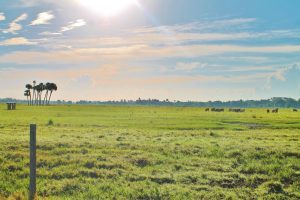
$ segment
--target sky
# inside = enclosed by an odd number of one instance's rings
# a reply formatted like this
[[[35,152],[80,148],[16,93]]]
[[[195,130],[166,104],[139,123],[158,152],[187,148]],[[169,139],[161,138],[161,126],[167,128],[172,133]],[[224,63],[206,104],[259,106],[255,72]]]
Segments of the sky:
[[[23,92],[27,83],[38,82],[55,82],[58,86],[58,91],[53,95],[53,99],[70,100],[111,100],[147,98],[191,101],[264,99],[274,97],[287,97],[300,99],[300,0],[275,0],[269,1],[253,0],[249,1],[233,0],[77,0],[0,0],[0,98],[10,97],[24,99]]]

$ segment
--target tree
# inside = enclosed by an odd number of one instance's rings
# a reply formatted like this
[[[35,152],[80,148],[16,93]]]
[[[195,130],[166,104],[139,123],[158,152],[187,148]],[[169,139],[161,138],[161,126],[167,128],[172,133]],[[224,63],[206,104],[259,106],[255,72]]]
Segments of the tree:
[[[50,83],[49,87],[50,93],[48,101],[48,106],[50,103],[50,102],[52,94],[53,91],[57,91],[57,89],[58,89],[56,84],[54,83]]]
[[[45,84],[45,88],[44,88],[46,91],[43,103],[44,105],[47,104],[48,96],[50,89],[51,85],[52,84],[48,82]]]
[[[24,96],[28,97],[27,98],[28,105],[30,105],[29,97],[30,95],[30,90],[25,90],[24,92]]]
[[[56,91],[57,89],[57,85],[54,83],[48,83],[48,82],[45,84],[41,83],[37,84],[36,81],[33,81],[33,85],[29,84],[26,84],[25,86],[27,90],[23,93],[27,97],[27,101],[30,103],[27,105],[45,105],[50,103],[51,98],[53,91]],[[46,90],[44,97],[43,95],[43,91],[45,91]],[[32,94],[31,92],[32,89]]]
[[[42,93],[45,89],[45,87],[43,83],[41,83],[36,86],[37,94],[37,104],[40,105],[42,104]]]
[[[26,84],[26,86],[25,86],[27,90],[28,92],[29,90],[29,101],[30,99],[29,104],[30,105],[32,105],[31,96],[31,91],[33,88],[34,87],[30,84]],[[28,99],[28,96],[27,97]]]
[[[33,81],[32,89],[33,89],[32,101],[32,105],[36,104],[36,81]]]

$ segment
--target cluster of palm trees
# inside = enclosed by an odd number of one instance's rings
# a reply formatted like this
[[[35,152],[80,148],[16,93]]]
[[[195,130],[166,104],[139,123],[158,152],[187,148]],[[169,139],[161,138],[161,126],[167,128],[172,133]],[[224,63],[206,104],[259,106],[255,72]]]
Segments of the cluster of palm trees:
[[[26,89],[24,92],[24,96],[26,96],[27,97],[28,105],[49,105],[53,91],[56,91],[57,89],[57,85],[54,83],[48,83],[44,84],[42,83],[36,84],[36,81],[33,81],[33,84],[27,84],[25,85]],[[46,91],[44,95],[43,97],[43,94],[44,91]]]

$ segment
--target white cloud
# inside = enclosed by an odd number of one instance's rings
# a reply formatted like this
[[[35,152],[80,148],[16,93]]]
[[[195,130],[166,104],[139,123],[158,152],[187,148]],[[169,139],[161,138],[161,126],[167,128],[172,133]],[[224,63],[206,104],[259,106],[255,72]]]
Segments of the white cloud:
[[[71,22],[70,21],[68,25],[61,28],[60,31],[56,32],[52,32],[46,31],[39,34],[39,35],[48,36],[55,36],[62,35],[63,32],[66,32],[86,25],[86,21],[83,19],[78,19],[75,21]]]
[[[62,35],[62,33],[58,32],[51,32],[45,31],[47,32],[43,32],[38,35],[47,36],[53,36]]]
[[[234,28],[235,29],[242,28],[246,26],[248,26],[248,24],[256,22],[258,20],[255,18],[233,18],[235,19],[216,20],[212,20],[197,22],[190,23],[184,24],[180,24],[168,26],[145,27],[142,27],[134,29],[135,34],[136,33],[148,33],[163,32],[168,33],[177,32],[181,32],[200,31],[223,30],[223,28],[230,29]]]
[[[32,42],[27,39],[28,38],[20,37],[15,37],[17,38],[13,38],[2,41],[0,41],[0,46],[8,46],[23,45],[32,45],[37,44],[36,42]]]
[[[255,18],[237,18],[233,19],[221,20],[215,21],[216,24],[229,25],[237,25],[251,23],[255,22],[258,20]]]
[[[17,6],[28,7],[36,6],[38,1],[36,0],[20,0],[20,3],[19,1]]]
[[[21,64],[36,64],[47,63],[45,64],[54,63],[71,63],[104,62],[136,60],[142,60],[146,61],[153,60],[171,58],[196,58],[200,56],[215,55],[221,55],[227,53],[287,53],[300,52],[300,45],[280,46],[254,46],[222,45],[201,45],[169,46],[159,47],[144,45],[132,45],[128,46],[108,47],[86,48],[79,48],[73,47],[72,49],[62,50],[53,49],[47,52],[29,51],[24,51],[14,52],[0,56],[0,62],[11,62]],[[55,45],[61,45],[60,43]]]
[[[55,17],[52,13],[52,11],[47,11],[49,12],[43,12],[38,14],[37,19],[36,19],[33,21],[32,21],[30,25],[34,26],[35,25],[49,24],[49,21],[55,18]]]
[[[0,12],[0,21],[4,21],[6,18],[4,14],[5,13]]]
[[[41,5],[50,4],[61,5],[59,6],[65,5],[67,6],[71,4],[69,3],[73,3],[73,0],[61,0],[57,1],[49,0],[19,0],[15,0],[17,3],[13,5],[17,7],[33,7]]]
[[[64,32],[69,31],[82,26],[86,25],[86,24],[85,20],[81,19],[77,19],[76,21],[68,23],[70,24],[64,27],[62,27],[60,32]]]
[[[271,65],[273,66],[246,66],[230,67],[225,67],[223,66],[222,68],[214,70],[216,72],[222,73],[229,72],[256,72],[261,71],[272,72],[275,70],[273,69],[277,67],[277,66]]]
[[[299,66],[295,65],[292,65],[278,69],[268,76],[268,77],[263,88],[262,87],[260,93],[267,94],[272,94],[269,96],[284,96],[293,98],[298,99],[299,97],[300,87],[300,79],[299,81],[300,70]]]
[[[16,23],[27,19],[28,15],[25,13],[24,13],[21,15],[12,22],[15,22]]]
[[[175,31],[170,34],[166,33],[162,31],[158,31],[148,32],[147,28],[140,28],[138,32],[136,30],[121,32],[112,37],[97,37],[74,39],[70,39],[56,40],[54,44],[60,43],[80,47],[89,47],[102,46],[108,47],[137,45],[160,46],[170,46],[189,45],[193,43],[200,43],[204,44],[211,41],[215,42],[222,43],[226,41],[245,41],[252,40],[259,41],[268,39],[285,38],[296,37],[297,33],[299,37],[299,31],[295,30],[290,30],[288,34],[278,31],[279,32],[274,31],[272,35],[270,35],[270,31],[257,33],[253,32],[223,32],[225,33],[213,32],[206,33],[200,32],[196,32],[186,31],[188,32]],[[48,33],[43,33],[40,35],[59,35],[59,32],[53,33],[46,32]],[[72,29],[72,27],[66,27],[62,28],[66,31]],[[264,61],[262,58],[260,61]],[[169,28],[172,29],[172,26]],[[190,25],[186,25],[187,27]],[[258,59],[255,61],[259,61]]]
[[[4,30],[3,29],[3,33],[8,33],[17,34],[17,31],[22,30],[22,25],[17,22],[20,22],[26,20],[28,16],[26,13],[24,13],[14,20],[9,24],[9,28]]]
[[[207,66],[208,64],[205,63],[193,62],[188,63],[184,62],[178,62],[177,64],[176,62],[175,70],[180,71],[191,71],[199,68],[203,68]]]
[[[297,73],[298,75],[300,71],[300,67],[296,64],[291,66],[285,67],[278,69],[271,74],[268,78],[267,83],[267,88],[270,89],[272,84],[271,83],[275,81],[284,82],[288,81],[288,77],[289,79],[291,75],[298,76]],[[297,78],[296,78],[297,80],[299,79]]]
[[[286,81],[286,79],[285,75],[286,71],[287,71],[291,68],[281,68],[283,69],[279,69],[272,74],[271,77],[272,78],[274,78],[281,81]]]

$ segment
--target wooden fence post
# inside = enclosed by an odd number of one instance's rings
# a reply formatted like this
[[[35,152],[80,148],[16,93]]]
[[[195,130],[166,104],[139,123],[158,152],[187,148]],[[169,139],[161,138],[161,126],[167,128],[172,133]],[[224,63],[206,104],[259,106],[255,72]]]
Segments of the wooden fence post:
[[[36,126],[35,124],[31,124],[30,127],[30,176],[29,193],[29,200],[33,200],[35,199],[36,189]]]

